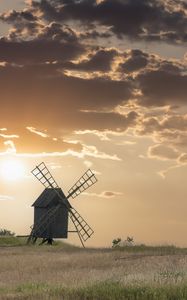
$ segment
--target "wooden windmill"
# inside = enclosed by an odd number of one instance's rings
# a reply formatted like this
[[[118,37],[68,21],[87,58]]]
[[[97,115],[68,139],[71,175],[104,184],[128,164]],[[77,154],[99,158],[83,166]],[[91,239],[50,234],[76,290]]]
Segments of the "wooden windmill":
[[[85,172],[81,178],[74,184],[68,192],[67,197],[62,190],[58,185],[50,172],[46,166],[44,162],[43,162],[34,168],[31,172],[40,182],[44,185],[45,189],[43,192],[33,204],[35,210],[34,213],[34,224],[31,228],[31,232],[28,238],[28,243],[35,243],[38,238],[43,238],[43,242],[48,241],[48,244],[52,242],[53,238],[67,238],[68,234],[68,219],[70,219],[74,225],[75,230],[70,232],[76,232],[78,235],[82,245],[84,248],[84,243],[94,232],[92,229],[75,208],[72,207],[68,200],[70,198],[74,198],[81,194],[84,191],[97,182],[97,180],[93,172],[89,169]]]

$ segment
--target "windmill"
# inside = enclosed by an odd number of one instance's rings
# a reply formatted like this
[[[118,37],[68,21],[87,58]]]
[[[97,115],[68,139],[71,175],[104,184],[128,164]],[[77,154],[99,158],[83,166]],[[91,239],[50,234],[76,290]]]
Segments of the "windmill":
[[[94,232],[92,229],[75,208],[72,207],[68,200],[70,198],[75,198],[98,181],[94,174],[89,168],[69,190],[67,197],[63,192],[61,188],[60,188],[50,172],[44,162],[42,162],[34,168],[31,172],[43,185],[46,188],[33,205],[35,207],[34,224],[31,228],[31,232],[28,238],[27,243],[35,243],[38,238],[43,238],[43,242],[48,241],[48,244],[52,242],[53,238],[59,237],[59,238],[63,237],[67,238],[68,232],[75,232],[77,233],[83,247],[84,247],[84,243]],[[68,231],[68,216],[74,225],[75,229],[74,231]],[[59,228],[60,225],[63,228]]]

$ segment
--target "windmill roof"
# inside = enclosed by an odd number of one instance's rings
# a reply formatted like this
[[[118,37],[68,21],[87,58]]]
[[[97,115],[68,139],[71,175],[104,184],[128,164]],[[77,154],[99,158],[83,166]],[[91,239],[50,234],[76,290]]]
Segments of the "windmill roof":
[[[36,200],[32,205],[32,206],[37,207],[44,208],[50,206],[52,204],[58,204],[58,199],[59,197],[57,193],[56,194],[56,190],[65,201],[70,208],[71,206],[64,194],[61,188],[54,189],[50,188],[46,188]]]

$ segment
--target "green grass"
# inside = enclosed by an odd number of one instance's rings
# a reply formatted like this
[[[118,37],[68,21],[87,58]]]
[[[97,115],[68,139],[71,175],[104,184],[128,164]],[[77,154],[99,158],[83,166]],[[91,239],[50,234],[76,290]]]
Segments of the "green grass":
[[[0,247],[9,247],[24,246],[28,246],[27,243],[27,238],[25,237],[7,236],[0,236]],[[80,248],[75,246],[67,243],[65,243],[59,240],[55,240],[53,244],[53,246],[57,246],[65,248],[63,249],[66,250],[70,250],[70,251],[74,249],[78,249]],[[39,243],[43,240],[39,239],[38,239],[36,244],[34,245],[30,244],[29,246],[34,246],[34,247],[39,245]],[[41,246],[43,247],[47,246],[45,245],[47,244],[43,245]],[[48,244],[47,247],[50,247]]]
[[[108,252],[112,251],[113,252],[120,251],[126,253],[137,254],[142,253],[140,254],[151,255],[166,255],[183,254],[187,254],[187,248],[182,248],[171,245],[149,246],[143,244],[139,245],[127,246],[119,247],[117,246],[113,248],[105,248],[97,249],[104,252]],[[0,236],[0,247],[6,247],[26,246],[27,244],[27,239],[26,237],[6,236]],[[55,240],[53,244],[53,246],[63,247],[63,250],[70,251],[85,251],[81,247],[75,246],[59,240]],[[41,239],[40,238],[34,246],[37,246],[38,246],[41,241]],[[86,250],[93,251],[97,250],[94,248],[87,248]],[[30,246],[33,246],[31,243]],[[45,245],[41,246],[44,247]],[[51,246],[46,246],[49,247]]]
[[[123,286],[120,282],[116,282],[104,281],[106,282],[101,282],[91,285],[83,287],[73,288],[69,288],[61,286],[53,286],[46,284],[27,284],[18,286],[11,290],[0,289],[0,299],[51,299],[56,300],[60,299],[67,300],[167,300],[187,300],[187,285],[179,286],[152,287],[148,286]]]
[[[25,238],[21,238],[12,236],[1,236],[0,239],[0,247],[15,246],[24,246],[26,244],[26,240]]]

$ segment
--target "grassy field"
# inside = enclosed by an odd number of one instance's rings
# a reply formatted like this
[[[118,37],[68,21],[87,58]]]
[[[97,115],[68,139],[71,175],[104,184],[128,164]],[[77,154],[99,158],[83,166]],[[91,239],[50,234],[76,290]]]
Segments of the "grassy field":
[[[90,300],[95,299],[102,300],[118,300],[122,299],[133,300],[163,300],[167,299],[172,300],[187,300],[187,249],[177,248],[172,246],[158,247],[136,246],[112,249],[83,249],[62,243],[58,243],[53,246],[27,246],[22,238],[0,238],[0,299],[33,299]]]

